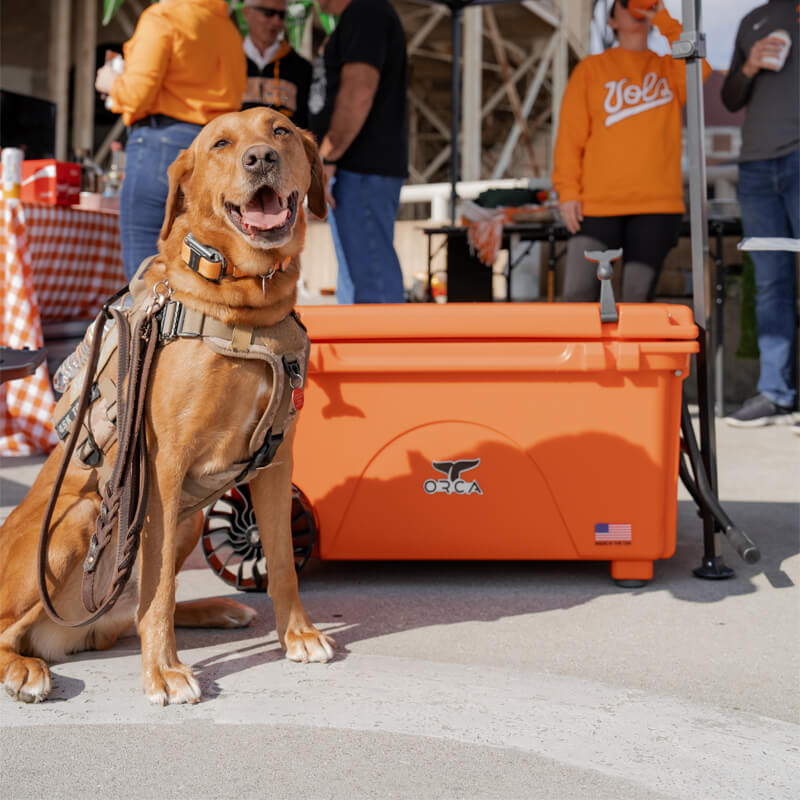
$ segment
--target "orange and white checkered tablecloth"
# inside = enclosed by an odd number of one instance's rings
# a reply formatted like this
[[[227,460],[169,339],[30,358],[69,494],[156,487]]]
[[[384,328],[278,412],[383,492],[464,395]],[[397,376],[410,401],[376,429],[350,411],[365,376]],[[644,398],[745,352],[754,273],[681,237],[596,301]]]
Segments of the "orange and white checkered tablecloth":
[[[24,218],[33,273],[33,283],[42,320],[46,322],[94,318],[106,300],[126,284],[121,256],[118,216],[112,213],[67,207],[23,204]]]
[[[42,206],[1,199],[2,223],[0,234],[4,267],[0,275],[0,297],[2,301],[0,320],[0,344],[15,348],[36,348],[44,346],[41,321],[93,318],[107,298],[124,285],[117,217],[107,213],[53,206]],[[33,454],[50,450],[58,443],[50,420],[55,401],[46,365],[42,363],[31,377],[0,384],[0,456]]]

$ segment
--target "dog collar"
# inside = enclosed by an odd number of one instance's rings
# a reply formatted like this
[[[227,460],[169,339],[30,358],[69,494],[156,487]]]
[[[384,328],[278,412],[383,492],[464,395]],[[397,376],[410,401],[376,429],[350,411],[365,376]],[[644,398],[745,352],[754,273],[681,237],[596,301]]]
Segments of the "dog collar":
[[[188,267],[202,277],[209,281],[218,283],[225,277],[256,277],[242,272],[233,265],[229,265],[222,252],[215,248],[198,242],[189,232],[183,242],[181,252],[183,260]],[[288,256],[278,265],[272,267],[269,272],[261,275],[262,285],[278,271],[285,271],[292,259]]]

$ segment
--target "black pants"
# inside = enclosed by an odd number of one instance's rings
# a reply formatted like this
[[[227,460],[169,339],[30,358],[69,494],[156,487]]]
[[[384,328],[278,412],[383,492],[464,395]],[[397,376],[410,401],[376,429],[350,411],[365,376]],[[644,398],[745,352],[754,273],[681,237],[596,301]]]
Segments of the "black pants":
[[[660,272],[667,253],[678,241],[682,214],[642,214],[636,215],[605,217],[585,217],[579,230],[568,242],[563,296],[566,301],[598,301],[601,283],[596,276],[596,265],[585,259],[584,251],[623,248],[623,268],[620,300],[624,302],[644,302],[652,300]]]

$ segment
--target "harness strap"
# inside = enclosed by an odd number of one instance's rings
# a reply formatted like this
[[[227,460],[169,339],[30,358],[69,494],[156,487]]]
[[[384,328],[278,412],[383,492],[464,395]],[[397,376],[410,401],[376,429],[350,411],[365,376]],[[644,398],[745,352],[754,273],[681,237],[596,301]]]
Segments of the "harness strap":
[[[168,299],[170,295],[154,291],[156,300],[137,314],[132,335],[126,313],[110,306],[119,296],[111,297],[98,315],[80,394],[58,423],[60,437],[67,437],[63,457],[46,510],[39,539],[37,575],[40,596],[46,613],[54,622],[67,627],[77,627],[93,623],[112,607],[122,592],[133,568],[146,512],[149,472],[146,435],[143,417],[150,371],[157,346],[176,337],[202,337],[211,349],[223,355],[268,361],[274,377],[270,401],[251,436],[248,459],[231,465],[223,488],[211,490],[185,475],[184,486],[199,502],[183,512],[182,516],[213,501],[226,490],[271,463],[284,438],[284,432],[301,404],[293,404],[291,388],[302,387],[301,365],[308,361],[308,341],[305,329],[295,312],[272,328],[256,329],[244,326],[230,326]],[[55,610],[47,589],[47,554],[51,534],[50,525],[66,471],[80,440],[83,462],[96,470],[102,505],[83,566],[82,599],[89,616],[76,621],[65,621]],[[96,427],[86,413],[99,396],[104,400],[102,412],[110,424],[116,422],[117,455],[112,469],[103,454],[111,438],[95,443]],[[269,349],[277,328],[291,318],[303,332],[304,348],[279,356]],[[115,317],[117,340],[113,355],[103,351],[103,334],[105,319]],[[117,369],[116,387],[106,373],[99,374],[101,360],[107,370]],[[116,539],[114,562],[102,556]],[[134,309],[142,306],[134,294]]]
[[[156,316],[159,327],[159,343],[165,343],[176,337],[189,338],[207,338],[212,337],[222,339],[228,342],[233,342],[235,337],[238,346],[233,349],[246,349],[254,340],[254,329],[246,326],[237,326],[233,327],[205,314],[201,311],[189,308],[179,301],[170,299]]]

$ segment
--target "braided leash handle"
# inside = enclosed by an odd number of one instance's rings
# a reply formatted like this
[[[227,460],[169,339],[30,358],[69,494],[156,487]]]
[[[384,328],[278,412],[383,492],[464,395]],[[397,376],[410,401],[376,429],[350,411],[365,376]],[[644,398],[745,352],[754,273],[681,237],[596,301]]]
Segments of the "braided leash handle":
[[[83,593],[84,606],[90,613],[103,612],[111,608],[126,584],[134,564],[144,519],[149,488],[148,477],[146,432],[143,423],[145,399],[154,352],[158,340],[149,315],[137,321],[131,339],[130,362],[126,384],[118,383],[118,419],[119,433],[117,457],[112,475],[102,491],[103,501],[84,566]],[[117,547],[114,570],[109,584],[104,593],[98,591],[96,579],[103,555],[116,530]]]

